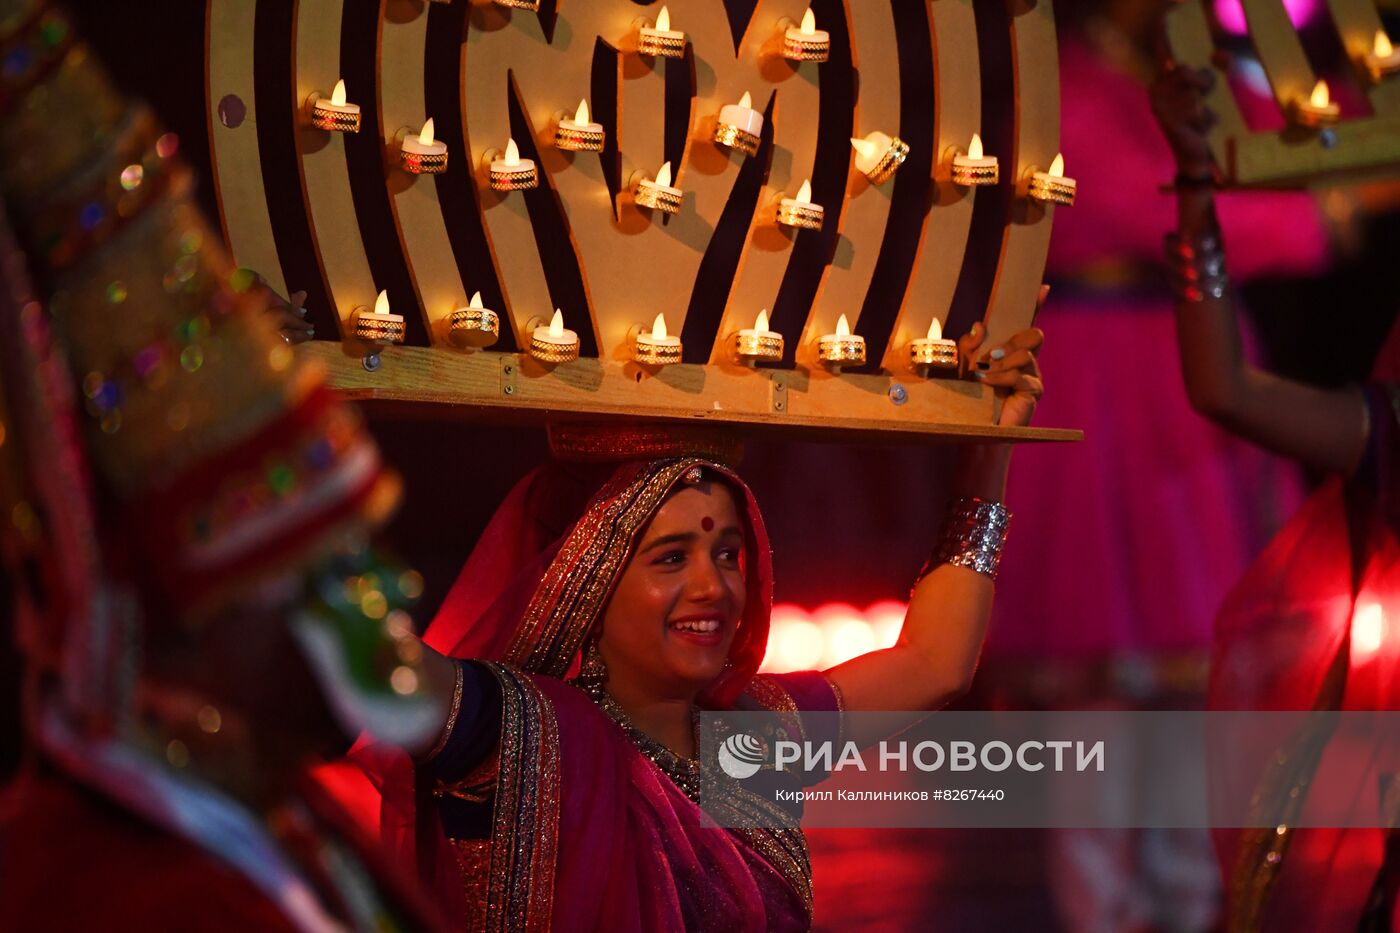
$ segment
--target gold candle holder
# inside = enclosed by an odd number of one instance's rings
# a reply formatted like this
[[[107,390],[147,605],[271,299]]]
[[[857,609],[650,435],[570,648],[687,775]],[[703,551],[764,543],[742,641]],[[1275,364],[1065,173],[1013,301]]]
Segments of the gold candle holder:
[[[856,153],[855,163],[858,170],[865,174],[872,184],[881,185],[891,178],[906,159],[910,151],[909,145],[897,137],[891,137],[878,130],[867,135],[864,139],[851,138],[851,144]]]
[[[997,157],[985,155],[980,135],[974,133],[967,152],[955,150],[950,160],[951,177],[954,183],[962,187],[995,186],[999,180],[999,165]]]
[[[440,174],[446,171],[448,160],[448,152],[446,144],[435,139],[434,122],[430,117],[425,122],[419,134],[415,135],[408,133],[403,134],[400,141],[400,168],[411,174]]]
[[[819,340],[819,357],[822,362],[837,369],[844,364],[860,365],[866,363],[866,343],[863,337],[851,333],[846,315],[841,314],[834,333],[822,336]]]
[[[1077,192],[1077,181],[1063,176],[1064,162],[1062,154],[1057,154],[1048,171],[1032,170],[1029,175],[1027,192],[1030,198],[1042,202],[1070,206],[1074,204]]]
[[[454,309],[449,320],[449,334],[452,339],[462,345],[474,347],[485,347],[493,344],[499,339],[499,317],[496,312],[483,306],[480,292],[476,292],[470,300],[467,307]]]
[[[925,338],[917,338],[912,341],[910,347],[910,366],[916,371],[930,371],[956,372],[959,364],[959,354],[956,342],[942,337],[941,323],[935,317],[931,323]]]
[[[324,98],[314,94],[310,102],[310,122],[315,128],[331,132],[359,133],[361,126],[361,111],[358,105],[347,102],[345,82],[338,79],[330,98]]]
[[[784,339],[781,333],[770,330],[766,309],[760,311],[752,328],[743,328],[735,334],[735,353],[740,362],[781,362],[784,350]]]
[[[1330,98],[1330,92],[1326,81],[1319,78],[1307,100],[1296,100],[1292,109],[1293,120],[1304,127],[1319,128],[1336,124],[1340,119],[1340,106]]]
[[[793,61],[806,61],[825,62],[830,58],[830,36],[827,31],[815,29],[815,15],[809,7],[804,14],[800,25],[788,28],[784,31],[783,58]]]
[[[638,178],[634,191],[634,199],[639,206],[672,214],[679,214],[683,203],[684,192],[670,185],[672,174],[671,165],[669,161],[662,164],[655,179]]]
[[[488,177],[489,185],[494,191],[505,192],[532,189],[538,187],[538,173],[534,160],[520,158],[518,147],[513,139],[509,139],[504,154],[499,158],[492,158],[495,152],[488,152],[484,158],[488,163]]]
[[[404,317],[390,312],[387,291],[381,290],[378,295],[373,309],[361,307],[355,309],[354,318],[354,335],[363,342],[382,346],[402,343],[405,337],[406,326]]]
[[[757,154],[761,141],[763,122],[763,116],[752,108],[752,99],[750,93],[745,91],[738,104],[725,105],[720,109],[712,139],[721,145],[735,149],[750,157]]]
[[[529,351],[533,358],[543,363],[554,364],[570,362],[578,359],[580,342],[577,333],[564,327],[561,309],[555,309],[552,319],[548,325],[538,322],[530,329],[531,335]]]
[[[684,58],[686,37],[684,32],[671,30],[669,9],[663,5],[653,26],[640,26],[638,34],[638,52],[643,55],[655,57]]]
[[[682,359],[682,344],[679,338],[668,334],[663,314],[658,313],[654,321],[650,332],[640,331],[634,335],[633,360],[639,364],[660,366],[680,363]]]
[[[776,219],[779,224],[804,229],[820,229],[824,222],[824,206],[811,202],[811,193],[810,180],[804,180],[795,198],[780,198]]]
[[[580,100],[573,118],[563,117],[558,121],[555,134],[555,146],[561,150],[574,151],[601,152],[604,148],[605,140],[605,132],[602,125],[591,121],[591,117],[586,100]]]

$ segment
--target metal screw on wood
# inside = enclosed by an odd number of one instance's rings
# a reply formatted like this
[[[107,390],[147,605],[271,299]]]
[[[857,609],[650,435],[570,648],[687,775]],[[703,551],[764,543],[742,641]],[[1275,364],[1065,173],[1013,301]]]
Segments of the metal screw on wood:
[[[382,360],[379,352],[374,352],[368,354],[363,357],[362,363],[365,370],[372,373],[377,371],[382,366]]]
[[[895,405],[902,405],[908,400],[908,394],[906,389],[901,383],[893,383],[888,390],[888,396]]]

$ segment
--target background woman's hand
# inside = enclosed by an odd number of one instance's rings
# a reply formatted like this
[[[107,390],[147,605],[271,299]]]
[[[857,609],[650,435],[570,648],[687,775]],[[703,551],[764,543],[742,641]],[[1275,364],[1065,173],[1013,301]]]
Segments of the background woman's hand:
[[[1037,403],[1045,389],[1035,354],[1044,343],[1044,334],[1040,329],[1032,327],[1015,334],[1004,343],[977,356],[986,335],[985,327],[979,321],[959,342],[960,361],[972,378],[994,387],[1005,395],[998,426],[1023,427],[1029,425]],[[1036,308],[1037,314],[1048,294],[1049,286],[1042,286]]]
[[[279,333],[288,344],[299,344],[314,338],[314,328],[306,319],[306,310],[304,306],[308,293],[303,290],[293,292],[285,299],[274,290],[259,276],[257,280],[259,286],[267,296],[266,312],[272,317]]]
[[[1159,71],[1150,88],[1152,109],[1174,155],[1178,171],[1183,175],[1198,178],[1208,177],[1213,172],[1213,161],[1207,134],[1217,121],[1216,115],[1206,106],[1205,95],[1214,85],[1217,76],[1211,68],[1195,69],[1180,66],[1164,56]]]

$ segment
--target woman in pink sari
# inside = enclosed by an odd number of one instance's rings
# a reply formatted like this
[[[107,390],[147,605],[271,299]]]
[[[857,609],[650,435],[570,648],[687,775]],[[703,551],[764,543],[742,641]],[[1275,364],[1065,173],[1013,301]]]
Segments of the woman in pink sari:
[[[1400,645],[1390,621],[1400,617],[1400,326],[1394,327],[1378,352],[1367,384],[1328,388],[1292,381],[1250,365],[1244,357],[1229,293],[1222,242],[1213,202],[1214,170],[1205,133],[1215,120],[1203,101],[1215,75],[1167,64],[1153,88],[1153,106],[1177,157],[1178,232],[1168,237],[1168,254],[1177,274],[1177,331],[1186,386],[1196,409],[1244,437],[1330,475],[1230,594],[1217,618],[1210,687],[1210,707],[1219,710],[1400,710]],[[1262,772],[1230,773],[1235,760],[1227,749],[1215,759],[1213,780],[1248,783],[1262,808],[1292,815],[1268,828],[1216,830],[1216,843],[1226,878],[1228,930],[1390,930],[1400,889],[1400,838],[1392,828],[1300,829],[1294,825],[1308,810],[1314,777],[1331,766],[1324,733],[1302,734]],[[1332,773],[1331,788],[1348,787],[1356,827],[1397,825],[1396,775],[1373,760],[1365,767],[1350,766],[1344,779]]]
[[[990,608],[995,568],[1009,515],[1000,503],[1010,449],[997,444],[969,448],[945,534],[915,588],[899,644],[828,670],[757,676],[766,646],[772,591],[770,551],[759,509],[731,465],[738,454],[730,438],[660,427],[553,429],[551,445],[561,460],[522,479],[498,510],[424,638],[435,679],[455,684],[436,748],[418,749],[412,770],[405,755],[372,748],[360,751],[383,796],[382,828],[390,844],[412,859],[447,915],[464,928],[543,930],[797,930],[811,926],[811,875],[805,838],[793,822],[783,828],[720,829],[698,806],[697,710],[934,710],[964,689],[976,665]],[[1004,392],[1000,424],[1026,425],[1042,389],[1034,358],[1042,335],[1029,330],[983,356],[974,377]],[[964,359],[973,359],[985,332],[979,325],[963,340]],[[756,794],[734,806],[759,807]],[[796,728],[818,728],[797,715]]]

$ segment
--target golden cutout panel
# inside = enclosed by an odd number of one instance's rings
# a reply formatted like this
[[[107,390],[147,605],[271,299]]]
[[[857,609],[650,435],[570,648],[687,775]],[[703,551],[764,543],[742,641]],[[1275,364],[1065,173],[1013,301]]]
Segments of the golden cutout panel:
[[[1400,166],[1400,74],[1389,74],[1372,84],[1360,57],[1369,49],[1381,22],[1370,0],[1329,0],[1329,9],[1343,45],[1365,85],[1374,111],[1372,116],[1343,120],[1329,127],[1307,127],[1293,122],[1281,131],[1252,133],[1246,128],[1222,73],[1207,100],[1222,118],[1211,134],[1212,150],[1228,183],[1241,186],[1298,187],[1349,175],[1393,174]],[[1280,0],[1242,0],[1252,41],[1268,76],[1273,93],[1286,116],[1309,97],[1318,79],[1307,59],[1298,36]],[[1214,67],[1215,46],[1203,0],[1183,0],[1172,5],[1167,17],[1167,33],[1175,61],[1193,67]]]
[[[974,382],[919,378],[897,362],[933,318],[945,319],[965,256],[973,198],[943,178],[944,149],[966,147],[981,114],[973,0],[925,0],[934,52],[936,197],[921,226],[920,243],[880,372],[832,374],[814,362],[814,343],[844,312],[853,323],[865,300],[889,218],[895,182],[874,186],[848,162],[844,204],[825,206],[841,237],[800,333],[787,333],[798,367],[753,369],[733,361],[733,333],[774,304],[789,267],[796,237],[775,223],[776,202],[814,174],[823,83],[852,81],[856,72],[781,59],[782,31],[801,20],[806,0],[760,0],[737,47],[719,0],[668,0],[672,29],[686,33],[687,59],[651,59],[635,49],[638,25],[653,23],[662,6],[619,0],[561,2],[551,38],[537,13],[469,0],[459,83],[466,151],[451,151],[447,171],[469,174],[492,269],[457,266],[434,181],[398,171],[396,132],[422,126],[428,6],[423,0],[384,0],[379,11],[376,88],[350,88],[352,101],[378,111],[387,199],[396,222],[397,241],[426,319],[432,346],[387,348],[372,358],[378,369],[358,365],[371,349],[345,338],[356,306],[372,306],[376,291],[359,231],[343,137],[300,126],[296,133],[310,230],[287,233],[309,237],[342,326],[342,343],[316,342],[306,351],[327,359],[336,383],[356,396],[537,417],[561,414],[704,418],[725,423],[787,425],[799,431],[1070,440],[1078,432],[1040,429],[1007,432],[995,427],[996,394]],[[716,115],[747,91],[761,114],[772,100],[771,163],[741,242],[721,321],[697,356],[710,362],[644,368],[630,362],[633,334],[662,313],[671,334],[681,334],[699,270],[747,156],[713,141]],[[575,265],[582,276],[584,307],[563,307],[566,328],[594,330],[600,357],[547,366],[524,354],[465,350],[448,344],[444,325],[452,307],[494,276],[506,298],[501,313],[523,347],[533,324],[548,320],[555,306],[545,273]],[[1017,54],[1016,153],[1000,153],[1004,169],[1049,162],[1058,136],[1057,68],[1049,3],[1013,4],[1012,31]],[[845,23],[816,25],[848,33],[858,69],[854,132],[899,134],[900,66],[891,7],[883,2],[819,3],[823,17],[841,9]],[[1028,322],[1044,264],[1050,217],[1043,210],[1037,218],[1010,218],[987,319],[994,333],[1008,334]],[[342,6],[337,0],[300,0],[287,14],[296,38],[294,68],[298,113],[312,92],[328,94],[339,74]],[[620,157],[620,189],[614,198],[599,154],[561,151],[553,143],[556,123],[582,100],[617,117],[607,125]],[[684,121],[684,148],[672,161],[673,185],[684,192],[681,211],[672,216],[638,206],[630,191],[638,178],[653,178],[665,160],[666,119]],[[497,192],[489,187],[487,166],[511,140],[511,107],[521,109],[516,141],[536,154],[540,191]],[[251,30],[244,37],[217,37],[222,53],[209,57],[211,101],[226,87],[251,83]],[[665,114],[667,74],[688,78],[693,67],[691,107]],[[254,255],[270,233],[244,223],[228,237],[236,256]],[[557,210],[566,237],[541,249],[535,210]],[[616,69],[616,101],[592,101],[594,68]],[[256,158],[218,159],[219,174],[245,176]],[[210,0],[211,8],[254,5],[247,0]]]

